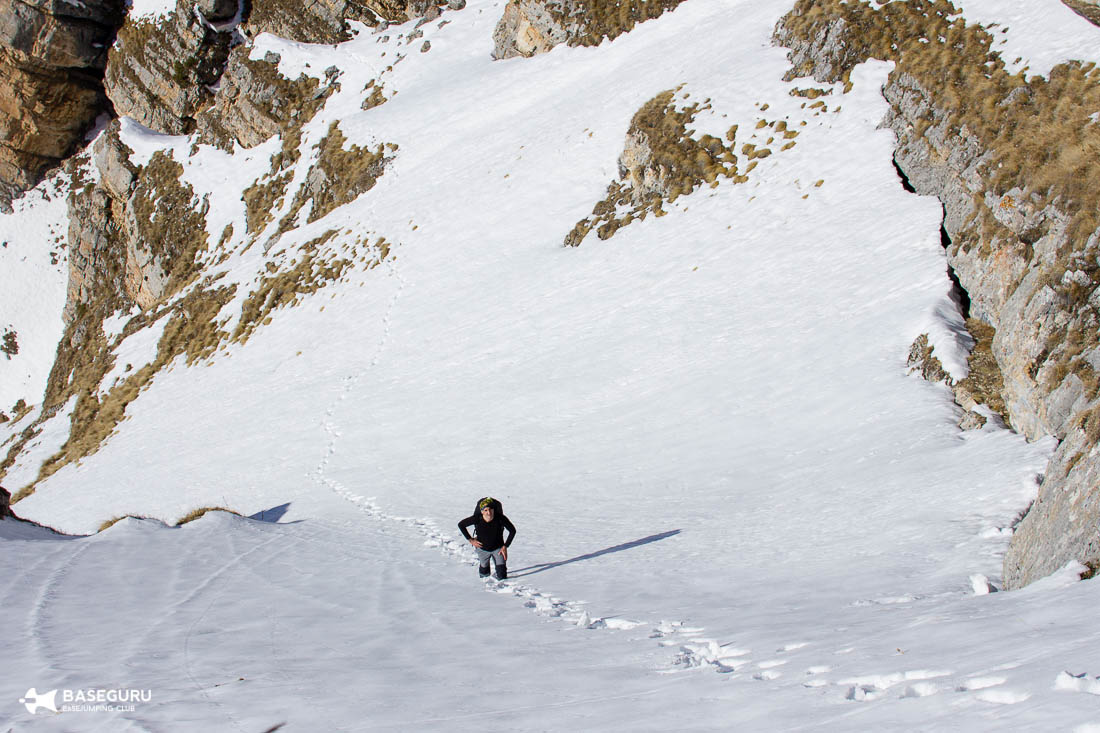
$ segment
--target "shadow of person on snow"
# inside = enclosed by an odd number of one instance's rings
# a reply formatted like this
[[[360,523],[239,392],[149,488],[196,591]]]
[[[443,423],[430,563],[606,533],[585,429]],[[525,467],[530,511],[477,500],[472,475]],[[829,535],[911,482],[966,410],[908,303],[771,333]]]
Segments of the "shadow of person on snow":
[[[561,561],[533,565],[509,573],[509,578],[516,578],[534,574],[576,562],[593,559],[600,556],[633,548],[668,538],[678,534],[682,531],[678,529],[656,534],[632,541]]]
[[[289,508],[290,502],[289,502],[261,511],[249,516],[249,519],[273,523],[278,523],[281,518],[285,515]]]

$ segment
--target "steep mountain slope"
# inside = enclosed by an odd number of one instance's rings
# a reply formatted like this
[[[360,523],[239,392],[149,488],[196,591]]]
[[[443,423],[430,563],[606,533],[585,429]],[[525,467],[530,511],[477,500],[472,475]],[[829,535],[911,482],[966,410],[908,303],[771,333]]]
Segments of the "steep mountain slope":
[[[497,588],[537,614],[508,618],[501,633],[522,648],[547,649],[549,689],[531,692],[527,676],[506,685],[526,729],[588,722],[597,727],[667,727],[682,696],[704,707],[697,728],[734,718],[763,728],[850,722],[1043,725],[1053,704],[1065,726],[1098,722],[1073,690],[1089,692],[1084,665],[1096,635],[1044,634],[1004,643],[1032,613],[1061,630],[1095,601],[1094,582],[1071,584],[1083,568],[1071,563],[1045,590],[972,597],[1002,583],[1001,564],[1014,521],[1034,497],[1056,440],[1025,441],[984,404],[969,404],[970,422],[949,388],[909,375],[910,348],[923,335],[948,376],[963,380],[972,343],[946,268],[940,201],[907,192],[892,163],[895,134],[882,128],[891,63],[861,62],[840,83],[782,79],[792,64],[770,40],[786,3],[684,2],[595,47],[558,46],[535,57],[492,59],[504,4],[485,0],[425,21],[368,29],[337,45],[311,45],[262,34],[235,50],[233,83],[221,86],[206,113],[230,120],[247,84],[280,89],[256,126],[197,121],[194,135],[162,135],[125,118],[107,128],[79,168],[68,223],[86,246],[68,291],[70,319],[43,403],[19,423],[0,425],[9,452],[2,481],[21,496],[16,511],[67,532],[89,533],[125,513],[171,520],[213,504],[251,515],[279,506],[284,529],[211,515],[176,532],[128,521],[43,558],[44,585],[27,573],[7,586],[13,608],[46,608],[33,599],[90,593],[73,553],[101,546],[162,559],[154,576],[179,577],[174,558],[208,542],[226,549],[198,561],[207,572],[126,608],[173,620],[146,635],[172,650],[134,673],[165,692],[167,707],[135,716],[133,726],[180,719],[182,705],[201,703],[197,720],[213,726],[281,693],[267,686],[253,698],[215,689],[211,668],[172,687],[172,663],[221,665],[217,644],[195,649],[203,607],[250,639],[306,614],[300,599],[336,596],[362,572],[374,589],[316,613],[293,652],[305,656],[326,626],[369,608],[372,628],[388,623],[374,603],[396,587],[395,614],[443,617],[357,645],[349,657],[327,648],[324,683],[370,655],[476,654],[457,628],[491,626],[508,601],[482,593],[450,528],[479,495],[497,495],[519,528],[511,583]],[[299,537],[310,573],[278,601],[278,574],[261,574],[272,615],[252,622],[233,610],[226,572],[259,573]],[[54,626],[5,649],[36,677],[75,657]],[[334,725],[444,723],[453,695],[417,717],[410,709],[361,721],[345,710],[333,714]],[[641,709],[604,699],[592,719],[545,701],[614,685]],[[582,664],[587,644],[556,637],[561,631],[608,631],[595,671]],[[430,671],[406,664],[407,689],[423,695],[443,687]],[[310,675],[280,658],[275,644],[258,674]],[[78,659],[60,685],[107,684]],[[299,709],[247,723],[310,725]],[[34,562],[37,545],[11,544],[25,565]],[[378,696],[386,674],[356,677]],[[110,658],[124,671],[139,652],[120,651]]]

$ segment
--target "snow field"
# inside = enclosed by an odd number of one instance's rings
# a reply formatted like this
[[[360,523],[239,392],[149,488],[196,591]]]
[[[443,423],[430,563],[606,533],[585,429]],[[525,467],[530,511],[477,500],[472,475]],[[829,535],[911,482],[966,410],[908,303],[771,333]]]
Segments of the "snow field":
[[[177,531],[129,520],[94,538],[49,543],[4,539],[24,573],[9,584],[4,605],[29,631],[0,642],[23,675],[6,683],[16,698],[32,678],[42,685],[138,684],[164,690],[156,705],[133,715],[132,729],[172,723],[259,729],[287,719],[290,729],[444,728],[488,719],[501,728],[841,730],[939,728],[1049,729],[1093,725],[1096,635],[1079,624],[1096,605],[1095,582],[1071,583],[1074,568],[1034,591],[974,595],[978,575],[996,586],[1012,520],[1034,495],[1053,442],[1030,443],[994,425],[962,434],[948,390],[905,374],[909,344],[926,331],[953,374],[965,369],[965,346],[939,242],[940,204],[904,192],[890,163],[892,136],[878,128],[887,65],[873,61],[853,73],[854,90],[809,109],[780,81],[788,62],[768,39],[784,3],[692,2],[596,50],[560,48],[537,58],[490,62],[489,39],[503,5],[485,0],[425,28],[433,48],[424,55],[401,40],[412,24],[325,48],[256,38],[253,54],[276,50],[288,75],[340,68],[340,88],[302,134],[306,153],[336,119],[352,145],[398,144],[392,165],[368,194],[266,247],[267,232],[249,247],[237,193],[263,173],[278,142],[230,155],[128,126],[123,139],[142,156],[171,146],[199,197],[209,194],[211,237],[233,223],[235,252],[213,270],[246,287],[303,241],[337,228],[333,249],[364,235],[385,236],[394,248],[382,267],[352,272],[201,366],[168,368],[127,410],[128,419],[97,454],[52,476],[16,510],[67,531],[88,532],[113,515],[136,513],[172,520],[202,505],[225,505],[249,515],[279,507],[280,525],[210,515]],[[722,183],[677,200],[668,213],[565,250],[562,238],[605,192],[633,113],[656,93],[682,85],[682,93],[713,102],[693,127],[717,135],[738,123],[738,150],[765,117],[801,131],[794,148],[762,160],[745,184]],[[487,493],[499,497],[519,530],[507,582],[481,586],[453,524]],[[128,646],[106,646],[107,632],[70,646],[65,630],[85,597],[114,598],[110,628],[143,630]],[[400,53],[408,56],[384,74],[387,104],[363,112],[361,89]],[[122,346],[139,360],[153,338],[139,331]],[[248,287],[222,313],[233,322]],[[371,704],[365,711],[348,704],[348,689]]]

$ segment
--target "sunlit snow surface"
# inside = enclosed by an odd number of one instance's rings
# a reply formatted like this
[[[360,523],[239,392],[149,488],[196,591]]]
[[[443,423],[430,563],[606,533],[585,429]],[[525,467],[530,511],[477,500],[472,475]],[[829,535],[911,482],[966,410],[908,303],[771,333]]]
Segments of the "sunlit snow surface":
[[[45,181],[13,204],[13,213],[0,215],[0,338],[10,331],[15,334],[17,352],[11,355],[0,351],[0,411],[11,417],[14,404],[21,399],[29,405],[40,405],[57,344],[63,330],[62,313],[68,279],[68,256],[67,175],[60,174]]]
[[[4,522],[4,616],[20,630],[3,636],[0,717],[23,727],[123,730],[178,726],[259,731],[288,720],[287,730],[487,729],[1048,729],[1097,723],[1098,634],[1084,623],[1099,600],[1095,582],[1073,583],[1074,568],[1028,591],[974,596],[977,575],[998,583],[1011,522],[1034,496],[1053,442],[1030,443],[995,424],[964,434],[948,390],[905,373],[909,344],[925,331],[956,374],[966,360],[939,239],[940,203],[905,193],[891,164],[892,134],[876,129],[886,107],[878,91],[890,67],[875,61],[855,71],[853,92],[826,96],[827,113],[804,107],[781,79],[789,64],[769,35],[785,4],[692,1],[599,49],[559,49],[537,58],[490,62],[491,35],[503,3],[479,1],[424,27],[431,51],[403,43],[411,24],[340,45],[308,47],[260,36],[253,53],[279,51],[286,74],[341,68],[340,87],[302,134],[308,150],[337,118],[351,144],[400,146],[386,175],[360,200],[284,237],[268,256],[336,227],[393,243],[389,261],[329,286],[206,364],[162,371],[100,452],[53,475],[15,509],[65,531],[92,532],[107,518],[130,513],[175,520],[199,505],[227,505],[258,521],[213,514],[179,529],[128,520],[91,539],[18,539]],[[690,98],[712,100],[692,128],[720,136],[736,122],[739,148],[763,117],[801,131],[794,149],[765,158],[742,186],[726,182],[678,200],[669,212],[567,250],[561,240],[605,193],[633,113],[656,93],[681,85]],[[128,126],[122,135],[140,157],[171,147],[199,197],[209,193],[211,237],[234,224],[233,246],[245,243],[240,191],[264,171],[278,143],[230,155]],[[453,526],[486,493],[499,497],[518,528],[509,582],[484,589]],[[156,699],[131,713],[28,714],[15,700],[35,688],[150,687]],[[265,235],[219,268],[246,287],[263,268]],[[387,104],[362,112],[362,88],[400,53],[409,55],[384,76]],[[148,354],[149,341],[130,335],[126,354]]]

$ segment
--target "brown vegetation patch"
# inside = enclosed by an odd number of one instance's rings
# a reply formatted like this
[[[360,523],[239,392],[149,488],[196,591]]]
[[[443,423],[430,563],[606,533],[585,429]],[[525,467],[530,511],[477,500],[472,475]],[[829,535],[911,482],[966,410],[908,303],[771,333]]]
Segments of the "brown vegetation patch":
[[[273,213],[281,204],[285,196],[287,188],[293,174],[289,171],[280,175],[265,178],[258,181],[244,191],[242,197],[246,207],[246,229],[248,233],[255,234],[263,230],[273,218]]]
[[[195,195],[191,186],[182,182],[183,167],[169,155],[156,151],[140,175],[131,200],[136,230],[133,234],[138,244],[150,252],[153,266],[161,268],[158,275],[166,281],[160,297],[170,296],[192,281],[200,269],[195,259],[199,251],[206,248],[208,241],[205,216],[205,202],[199,207],[195,207]]]
[[[340,206],[350,202],[373,187],[384,171],[386,165],[392,158],[392,153],[397,150],[396,144],[379,144],[373,151],[353,144],[345,150],[346,139],[335,120],[331,125],[327,134],[318,145],[318,158],[295,195],[289,211],[280,222],[279,235],[295,227],[299,213],[308,202],[312,202],[308,222],[316,221]]]
[[[1094,24],[1100,26],[1100,8],[1096,4],[1079,0],[1062,0],[1062,2],[1080,15]]]
[[[362,109],[367,110],[377,107],[388,101],[384,94],[383,84],[375,80],[371,80],[364,89],[366,95],[361,106]]]
[[[994,328],[978,319],[972,318],[966,320],[967,329],[974,338],[976,342],[968,358],[968,375],[956,385],[956,393],[964,389],[975,401],[984,405],[1003,418],[1007,418],[1005,402],[1003,397],[1004,387],[1003,376],[992,351],[992,345],[995,334]]]
[[[296,259],[289,268],[281,271],[269,262],[271,274],[261,279],[256,289],[249,294],[243,305],[241,318],[232,336],[235,342],[245,343],[257,328],[270,322],[273,311],[284,307],[296,305],[303,296],[314,293],[342,276],[353,263],[352,259],[323,252],[323,246],[337,234],[337,230],[330,230],[323,235],[301,246],[298,250]],[[389,255],[389,244],[380,238],[374,248],[374,255],[366,264],[366,269],[373,269]]]
[[[150,517],[139,515],[127,514],[125,515],[117,516],[107,520],[100,524],[96,531],[97,533],[105,531],[119,522],[125,519],[133,518],[134,519],[150,519]]]
[[[19,354],[19,349],[17,337],[17,332],[13,330],[5,330],[0,346],[0,352],[4,353],[9,360],[13,356]]]
[[[648,101],[634,116],[628,130],[626,145],[619,161],[619,180],[609,183],[606,197],[595,205],[590,216],[578,222],[564,240],[565,246],[578,246],[593,228],[600,239],[608,239],[619,229],[650,214],[660,217],[666,214],[663,204],[672,202],[704,185],[717,186],[720,178],[743,184],[758,160],[770,156],[773,151],[764,144],[744,143],[740,152],[750,161],[743,173],[738,171],[738,155],[733,151],[739,127],[735,124],[727,130],[724,140],[711,135],[694,136],[695,131],[689,129],[697,114],[711,108],[709,101],[677,107],[676,90],[667,90]],[[788,142],[782,149],[790,149],[798,132],[788,129],[785,121],[762,120],[756,124],[756,131],[769,136],[768,144],[778,136]]]
[[[209,506],[196,509],[190,512],[186,515],[178,520],[174,525],[178,527],[200,518],[210,511],[220,511],[229,513],[238,516],[243,516],[238,512],[225,507]]]

